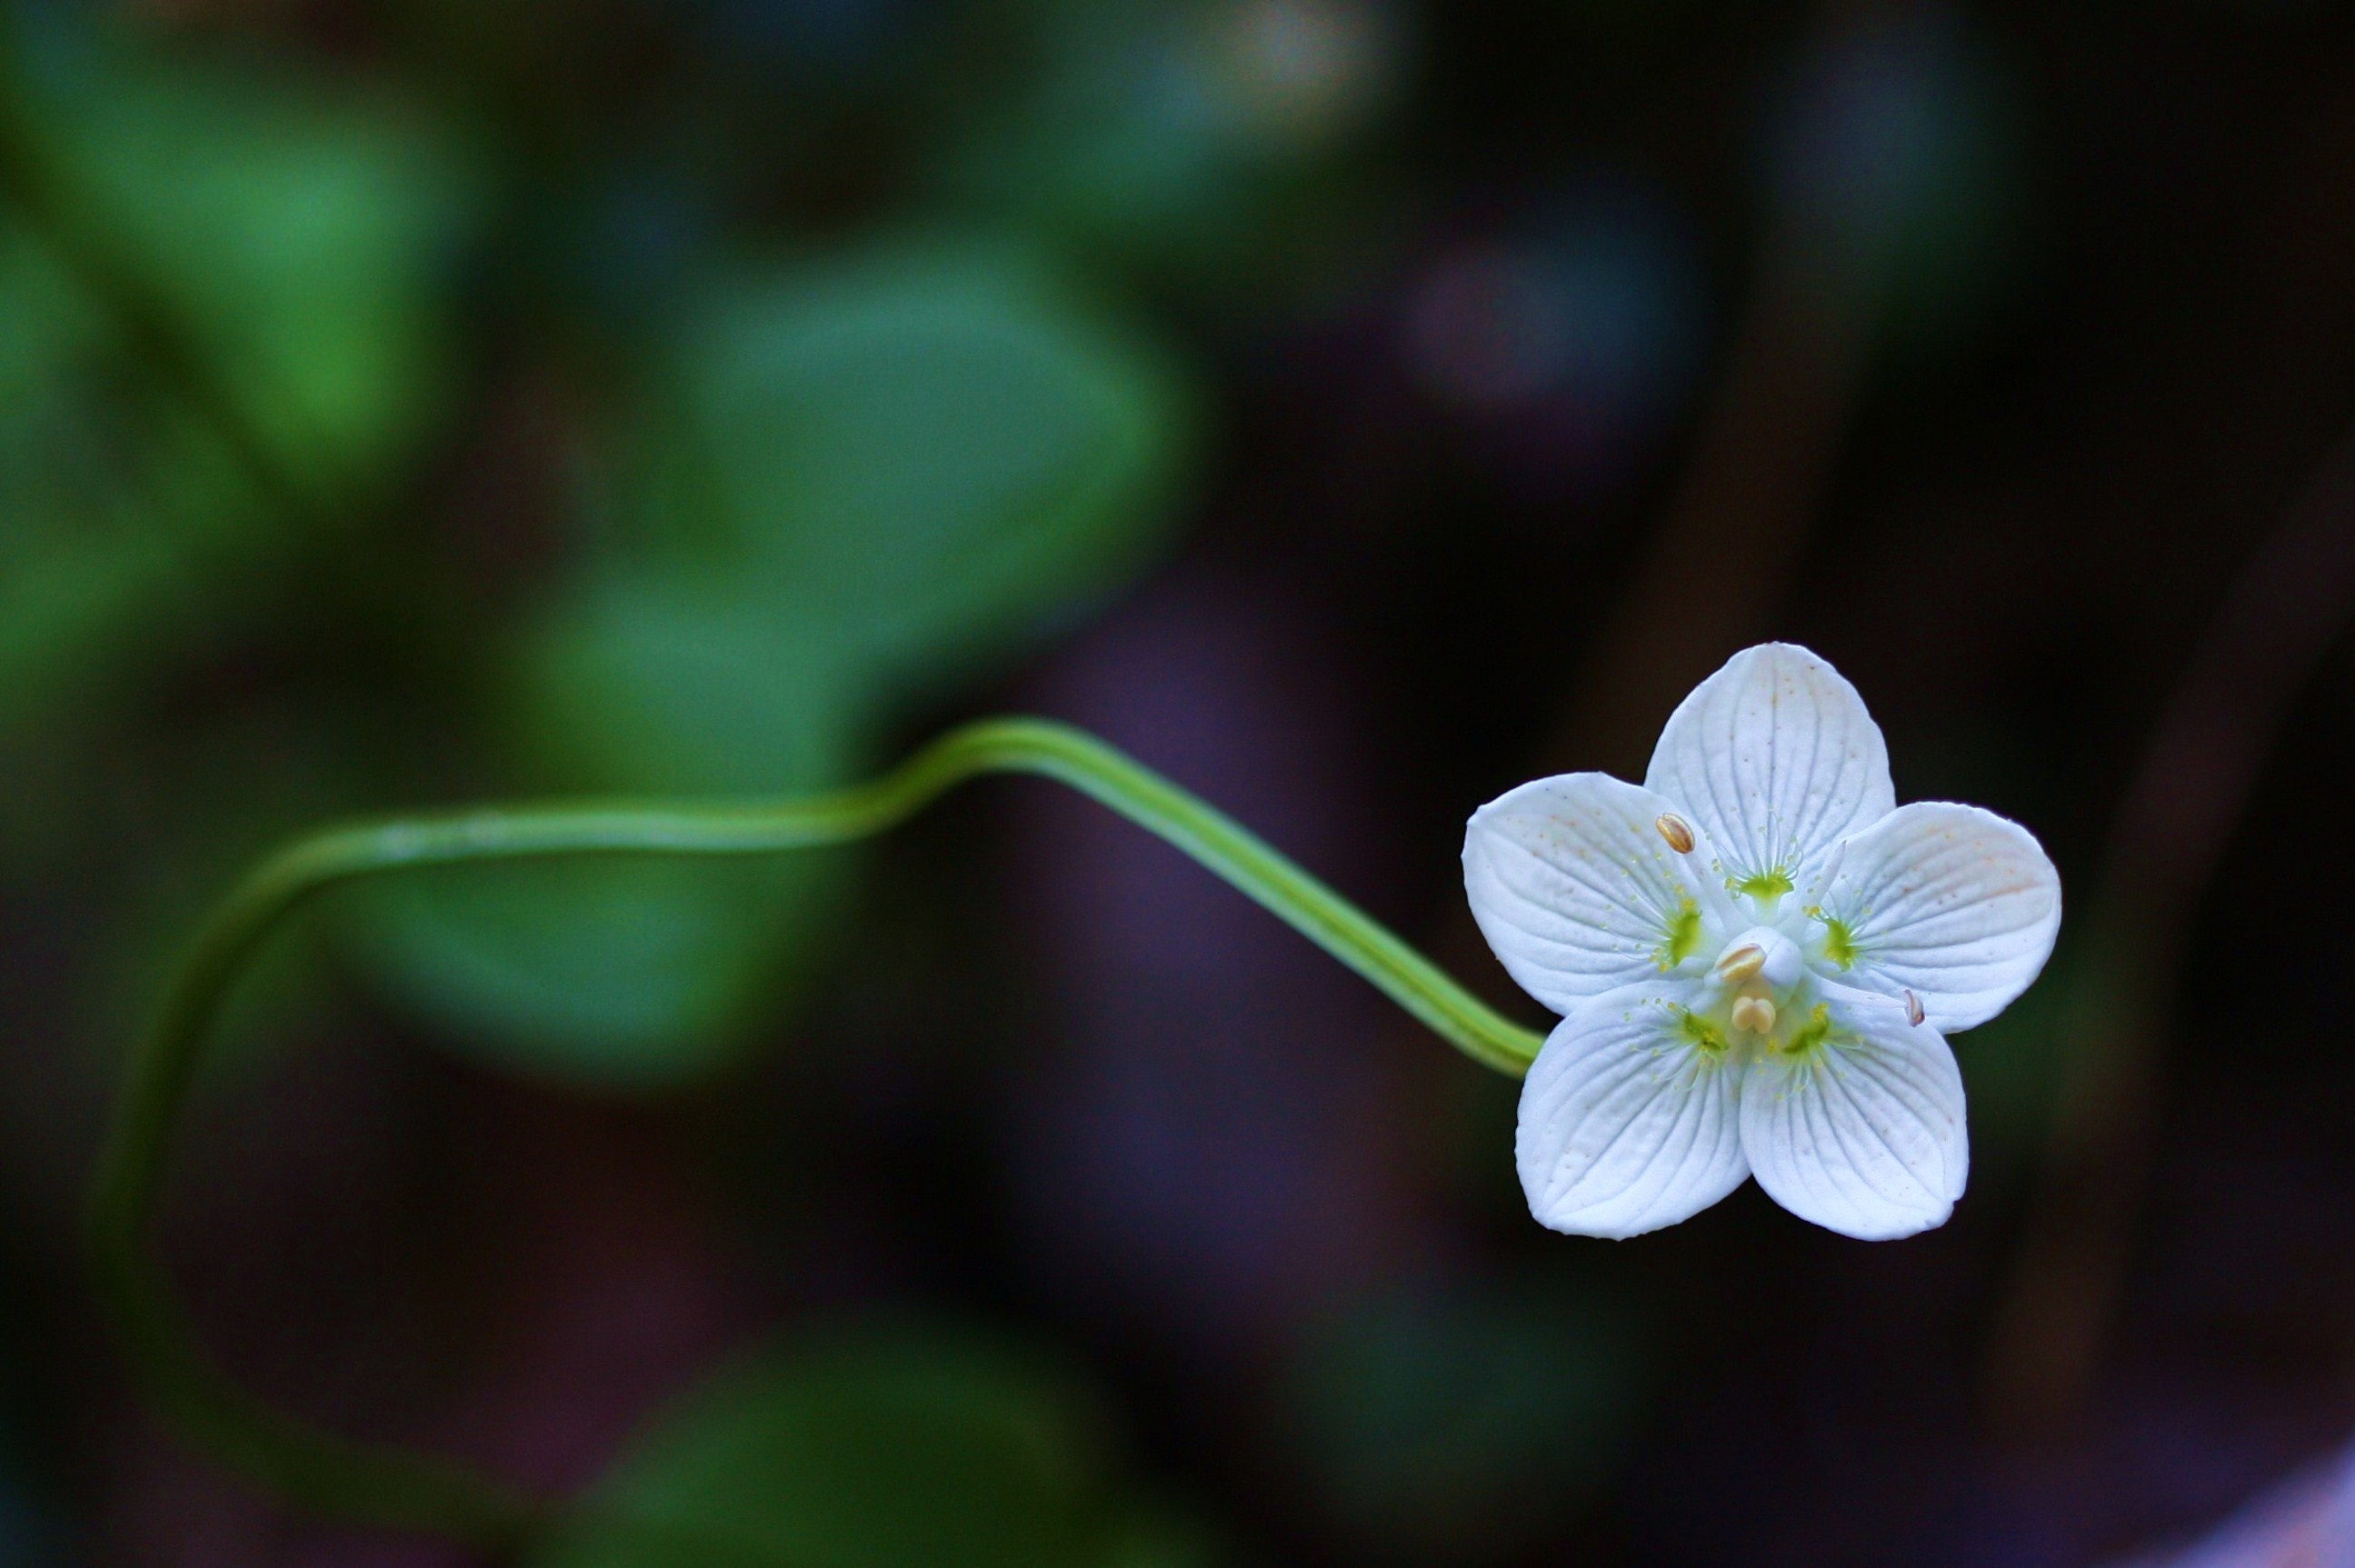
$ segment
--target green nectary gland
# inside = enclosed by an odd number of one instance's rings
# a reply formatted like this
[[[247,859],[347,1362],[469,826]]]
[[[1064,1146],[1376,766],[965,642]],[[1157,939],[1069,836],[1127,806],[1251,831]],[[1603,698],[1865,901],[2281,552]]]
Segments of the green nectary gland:
[[[1745,878],[1731,884],[1733,891],[1757,900],[1777,899],[1793,891],[1794,885],[1787,875],[1779,868]]]
[[[1833,1031],[1827,1004],[1818,1003],[1813,1009],[1806,1022],[1795,1030],[1780,1050],[1782,1055],[1797,1056],[1810,1052],[1827,1041]]]
[[[1673,967],[1693,954],[1699,945],[1702,933],[1700,911],[1693,901],[1686,897],[1676,913],[1668,922],[1665,937],[1657,954],[1658,967],[1664,971]]]
[[[1826,928],[1823,950],[1825,957],[1844,971],[1851,968],[1859,954],[1852,933],[1844,923],[1837,919],[1817,915]]]
[[[1723,1033],[1705,1018],[1689,1008],[1678,1008],[1677,1012],[1679,1030],[1688,1040],[1699,1049],[1713,1053],[1722,1053],[1727,1048],[1727,1041]]]

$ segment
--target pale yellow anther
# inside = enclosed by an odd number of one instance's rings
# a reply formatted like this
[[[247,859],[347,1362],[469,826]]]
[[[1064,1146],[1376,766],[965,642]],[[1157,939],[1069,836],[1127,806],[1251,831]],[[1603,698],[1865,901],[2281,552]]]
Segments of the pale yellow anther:
[[[1656,817],[1655,827],[1674,852],[1680,854],[1689,853],[1694,848],[1695,840],[1690,826],[1675,813],[1665,813]]]
[[[1914,993],[1909,988],[1902,993],[1909,1025],[1918,1027],[1925,1021],[1925,1012],[1922,1004]]]
[[[1736,1000],[1731,1011],[1730,1021],[1735,1029],[1765,1035],[1774,1028],[1777,1011],[1771,999],[1764,997],[1745,996]]]
[[[1763,947],[1755,944],[1745,944],[1724,953],[1716,965],[1716,974],[1729,985],[1742,985],[1756,976],[1764,966],[1766,955]]]

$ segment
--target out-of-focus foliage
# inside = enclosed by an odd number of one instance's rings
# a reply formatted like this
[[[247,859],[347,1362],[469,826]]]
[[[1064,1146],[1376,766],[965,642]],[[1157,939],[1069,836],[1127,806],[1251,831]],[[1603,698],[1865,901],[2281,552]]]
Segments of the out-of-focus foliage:
[[[1291,1378],[1287,1432],[1321,1500],[1366,1558],[1472,1562],[1523,1552],[1604,1483],[1639,1393],[1640,1357],[1626,1330],[1565,1281],[1532,1280],[1393,1291],[1368,1297],[1328,1323],[1301,1353]]]
[[[1132,1492],[1113,1469],[1105,1416],[1082,1386],[1038,1359],[958,1330],[868,1330],[805,1345],[770,1349],[716,1372],[662,1417],[593,1495],[594,1503],[646,1530],[581,1528],[575,1539],[540,1555],[540,1568],[634,1568],[675,1563],[690,1541],[733,1561],[801,1568],[1189,1568],[1217,1560],[1192,1531]]]
[[[282,72],[101,60],[93,50],[63,73],[61,112],[46,120],[57,185],[87,207],[87,221],[114,247],[124,274],[153,282],[158,308],[186,331],[202,365],[188,371],[215,379],[279,466],[321,499],[346,500],[387,475],[448,398],[453,350],[447,301],[452,243],[469,196],[448,145],[412,112]]]
[[[46,38],[7,60],[24,101],[10,117],[0,201],[0,744],[39,718],[99,699],[165,649],[233,614],[270,571],[304,550],[349,549],[348,537],[321,537],[389,484],[447,402],[454,351],[444,275],[473,207],[471,184],[445,141],[395,107],[280,72],[145,60],[83,38]]]
[[[904,705],[986,674],[1124,581],[1161,539],[1194,424],[1183,379],[1135,326],[1082,296],[1045,261],[1007,246],[900,243],[821,262],[738,273],[713,286],[680,325],[634,460],[615,485],[613,528],[516,635],[496,731],[517,747],[516,775],[535,791],[741,795],[816,789],[869,765]],[[676,1082],[727,1060],[763,1001],[791,988],[847,884],[840,857],[818,855],[760,865],[613,864],[472,869],[412,877],[371,901],[363,949],[397,991],[501,1059],[593,1082]]]
[[[957,126],[941,158],[940,187],[950,199],[1017,213],[1041,229],[1170,282],[1215,283],[1224,291],[1264,289],[1271,261],[1320,248],[1347,208],[1348,187],[1336,188],[1331,154],[1374,122],[1396,91],[1405,54],[1400,9],[1378,0],[1022,0],[996,16],[1023,66],[1020,90],[989,101]]]
[[[582,460],[552,556],[505,605],[442,592],[429,461],[467,392],[457,337],[464,267],[534,265],[528,246],[495,258],[474,169],[423,117],[368,88],[223,60],[146,56],[63,28],[14,56],[24,116],[0,123],[0,752],[38,760],[8,777],[8,828],[59,856],[90,773],[70,748],[136,745],[169,787],[115,809],[143,835],[143,874],[108,895],[114,940],[92,967],[103,1037],[129,1039],[197,910],[260,852],[297,827],[447,780],[525,794],[764,795],[837,784],[878,764],[908,715],[1000,672],[1124,585],[1163,547],[1199,445],[1195,380],[1105,278],[1088,281],[1019,223],[890,221],[827,241],[718,251],[705,232],[677,248],[655,299],[552,293],[562,310],[615,308],[594,327],[619,374],[567,441]],[[916,1335],[773,1355],[717,1376],[663,1424],[613,1483],[618,1499],[779,1563],[1192,1564],[1204,1554],[1110,1475],[1092,1403],[1066,1379],[968,1339]],[[508,1067],[609,1089],[671,1085],[732,1061],[842,924],[855,862],[826,853],[757,863],[570,863],[416,877],[346,896],[343,951],[454,1047]],[[308,930],[268,954],[222,1028],[247,1048],[318,1015],[323,967]],[[267,651],[288,624],[351,638],[324,668]],[[623,1539],[566,1547],[565,1562],[676,1561]],[[149,722],[210,659],[222,661],[193,710]]]
[[[515,1065],[613,1086],[676,1082],[719,1065],[741,1043],[749,1014],[803,974],[807,943],[844,887],[842,858],[822,851],[761,862],[598,860],[442,869],[377,884],[359,902],[354,951],[397,997],[450,1027],[453,1042]],[[494,730],[514,748],[517,787],[536,792],[725,795],[775,794],[843,783],[851,771],[847,701],[808,661],[809,646],[783,632],[765,598],[719,574],[671,580],[615,573],[574,583],[517,634]]]
[[[643,481],[631,501],[630,544],[746,575],[812,664],[895,697],[989,667],[1124,579],[1163,535],[1170,484],[1193,420],[1174,369],[1135,326],[1092,304],[1046,261],[1018,249],[965,242],[893,246],[719,289],[687,331]]]

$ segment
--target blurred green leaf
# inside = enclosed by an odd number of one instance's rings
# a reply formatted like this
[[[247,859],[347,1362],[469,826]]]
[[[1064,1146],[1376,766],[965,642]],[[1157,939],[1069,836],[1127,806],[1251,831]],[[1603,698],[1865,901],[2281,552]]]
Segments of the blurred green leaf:
[[[0,409],[20,410],[30,400],[42,414],[63,389],[57,385],[61,368],[99,345],[105,336],[104,319],[49,252],[26,227],[19,213],[0,223],[0,289],[16,307],[0,315]],[[14,421],[2,429],[21,435],[22,426]]]
[[[16,736],[43,720],[107,699],[113,682],[183,619],[178,596],[190,573],[197,542],[166,527],[150,510],[144,483],[151,443],[136,416],[103,394],[109,340],[102,314],[29,230],[0,209],[0,736]]]
[[[190,640],[250,614],[304,548],[328,544],[304,529],[381,490],[445,401],[454,356],[443,273],[472,204],[471,184],[442,141],[386,106],[272,73],[167,64],[60,33],[5,88],[20,95],[22,137],[0,207],[0,741],[20,748],[55,745],[61,728],[96,729],[138,681]],[[9,799],[9,826],[26,837],[26,802]]]
[[[869,765],[902,701],[986,673],[1128,578],[1163,536],[1191,428],[1184,385],[1137,336],[1084,304],[1043,267],[994,247],[876,251],[719,288],[680,334],[644,467],[623,492],[622,536],[589,556],[553,609],[521,636],[498,732],[514,741],[521,777],[534,791],[772,795],[840,784]],[[849,865],[840,857],[801,856],[759,862],[597,864],[471,870],[412,878],[370,901],[363,950],[396,990],[490,1057],[611,1086],[673,1082],[723,1065],[809,967],[815,940],[837,926]]]
[[[1288,1431],[1326,1507],[1369,1558],[1475,1562],[1509,1555],[1543,1538],[1568,1509],[1593,1493],[1616,1455],[1637,1392],[1638,1356],[1626,1330],[1565,1280],[1541,1280],[1402,1292],[1369,1297],[1339,1315],[1305,1343],[1288,1381]]]
[[[745,1042],[743,1019],[797,976],[799,947],[815,931],[838,880],[762,869],[649,861],[586,860],[519,867],[448,869],[415,873],[370,892],[360,942],[373,971],[390,992],[449,1030],[454,1047],[509,1068],[614,1089],[651,1089],[703,1076],[736,1060]]]
[[[0,734],[16,732],[44,718],[111,695],[111,688],[164,628],[179,622],[176,603],[187,558],[172,539],[155,530],[126,526],[112,535],[26,543],[0,557]]]
[[[944,141],[935,176],[945,197],[1031,227],[1088,254],[1108,253],[1157,281],[1213,283],[1213,296],[1263,293],[1303,255],[1350,241],[1362,229],[1361,192],[1338,156],[1396,98],[1402,54],[1397,7],[1373,0],[1026,0],[997,10],[1019,30],[1021,72]]]
[[[276,460],[327,496],[345,498],[410,449],[449,393],[457,357],[445,287],[474,200],[474,185],[452,147],[414,113],[287,73],[205,69],[91,54],[44,120],[59,178],[95,234],[117,248],[120,267],[152,285]]]
[[[754,860],[696,861],[590,859],[534,865],[455,868],[392,879],[359,900],[361,951],[393,992],[453,1031],[454,1043],[511,1066],[617,1087],[655,1087],[722,1067],[744,1043],[746,1019],[789,988],[805,967],[811,941],[847,885],[845,856],[820,851]],[[588,580],[522,635],[502,730],[528,751],[527,776],[550,788],[592,779],[602,793],[746,794],[814,788],[840,781],[847,770],[843,714],[792,626],[736,587],[717,582],[613,575]]]
[[[803,626],[813,656],[895,693],[1001,658],[1128,578],[1162,538],[1195,429],[1188,388],[1141,334],[1087,300],[1045,263],[1008,246],[907,243],[717,289],[683,333],[636,520],[642,536],[665,549],[746,565],[772,588],[776,613]]]
[[[517,644],[507,721],[538,773],[551,778],[595,779],[601,787],[651,792],[770,793],[831,783],[846,765],[844,687],[815,629],[780,612],[766,586],[741,574],[607,569],[585,575],[525,630]]]
[[[1211,1560],[1190,1533],[1125,1498],[1110,1472],[1102,1414],[1080,1385],[1022,1354],[965,1334],[871,1330],[803,1348],[765,1351],[713,1375],[668,1412],[598,1489],[595,1501],[644,1529],[597,1531],[593,1522],[536,1561],[539,1568],[618,1568],[676,1563],[690,1556],[783,1568],[1182,1568]]]

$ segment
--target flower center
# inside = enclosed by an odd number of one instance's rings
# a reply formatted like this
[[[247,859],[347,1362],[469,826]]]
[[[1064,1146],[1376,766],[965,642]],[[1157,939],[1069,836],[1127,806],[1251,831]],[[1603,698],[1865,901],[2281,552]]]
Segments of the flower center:
[[[1727,1022],[1734,1031],[1762,1037],[1771,1035],[1804,971],[1802,954],[1793,940],[1773,928],[1759,925],[1742,933],[1727,944],[1712,966],[1712,976],[1721,987]]]

